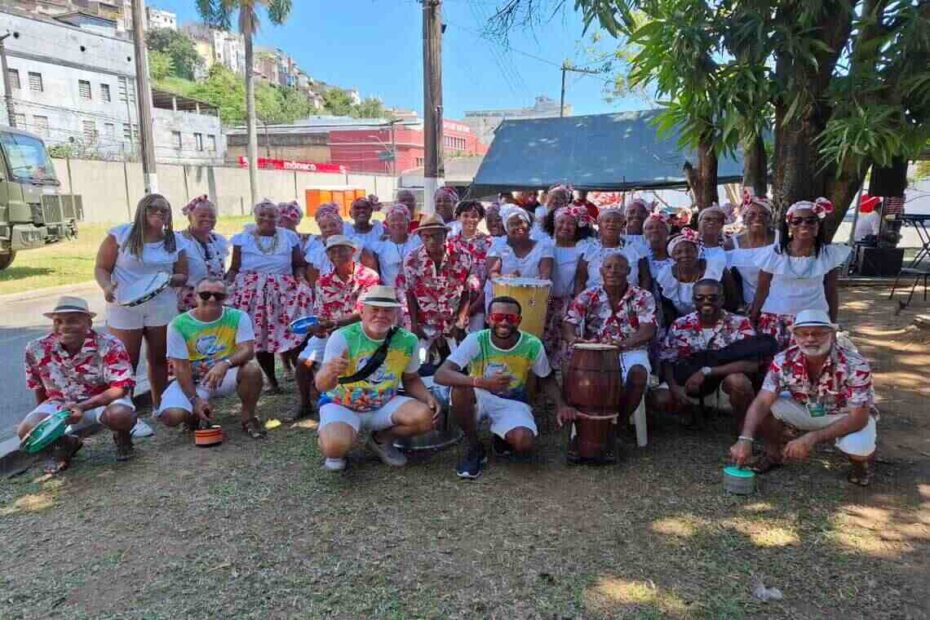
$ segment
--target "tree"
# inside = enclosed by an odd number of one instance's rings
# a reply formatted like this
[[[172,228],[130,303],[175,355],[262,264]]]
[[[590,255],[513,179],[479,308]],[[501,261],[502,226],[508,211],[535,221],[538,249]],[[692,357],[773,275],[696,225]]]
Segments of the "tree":
[[[155,50],[150,50],[148,54],[149,75],[152,80],[156,82],[164,80],[174,74],[174,67],[172,59],[168,54]]]
[[[246,65],[245,82],[246,118],[248,137],[248,146],[249,174],[252,204],[256,204],[259,200],[257,182],[257,161],[258,151],[257,142],[255,89],[253,73],[254,59],[253,38],[259,27],[259,8],[264,7],[271,22],[277,25],[284,24],[292,8],[292,0],[197,0],[197,8],[200,15],[207,24],[220,29],[230,30],[233,16],[238,16],[238,30],[243,36],[245,44],[245,61]]]
[[[333,115],[340,116],[347,116],[351,115],[353,107],[352,98],[348,90],[336,87],[330,87],[325,90],[322,95],[325,110]]]
[[[390,116],[387,110],[385,109],[381,100],[375,97],[365,97],[352,111],[352,115],[361,118],[386,118]]]
[[[149,51],[163,54],[171,59],[171,70],[169,74],[185,79],[194,80],[197,69],[202,66],[203,61],[196,50],[194,43],[187,35],[176,30],[161,28],[149,31],[146,36],[146,44]]]

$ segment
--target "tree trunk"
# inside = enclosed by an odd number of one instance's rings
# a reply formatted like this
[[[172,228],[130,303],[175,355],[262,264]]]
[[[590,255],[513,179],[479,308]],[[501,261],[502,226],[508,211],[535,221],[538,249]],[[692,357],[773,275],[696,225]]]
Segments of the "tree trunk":
[[[245,60],[246,70],[245,79],[248,143],[247,150],[250,190],[252,207],[259,202],[257,175],[258,165],[258,148],[257,137],[255,95],[253,69],[253,31],[243,32],[245,45]]]
[[[699,186],[695,192],[695,196],[699,210],[706,208],[719,201],[718,190],[718,158],[711,141],[705,140],[698,143],[698,167],[697,171]]]
[[[757,136],[744,146],[743,175],[743,187],[751,188],[755,196],[767,196],[768,173],[767,156],[764,142],[761,136]]]

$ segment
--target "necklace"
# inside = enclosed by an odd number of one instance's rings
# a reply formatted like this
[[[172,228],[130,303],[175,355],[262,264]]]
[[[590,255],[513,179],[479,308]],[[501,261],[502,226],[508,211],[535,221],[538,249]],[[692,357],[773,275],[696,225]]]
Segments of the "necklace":
[[[268,238],[260,235],[256,229],[253,233],[253,235],[257,247],[261,253],[267,255],[275,253],[279,243],[279,234],[276,228],[274,235],[272,235],[270,243],[265,243],[264,239]]]

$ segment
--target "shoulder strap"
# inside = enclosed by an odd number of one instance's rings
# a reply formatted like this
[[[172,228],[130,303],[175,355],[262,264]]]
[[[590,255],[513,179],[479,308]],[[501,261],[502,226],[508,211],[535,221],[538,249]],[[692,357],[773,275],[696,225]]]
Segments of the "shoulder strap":
[[[337,379],[340,385],[362,381],[366,379],[378,369],[386,359],[388,350],[392,339],[398,329],[396,326],[391,328],[386,336],[384,341],[376,350],[363,367],[359,369],[352,375]]]

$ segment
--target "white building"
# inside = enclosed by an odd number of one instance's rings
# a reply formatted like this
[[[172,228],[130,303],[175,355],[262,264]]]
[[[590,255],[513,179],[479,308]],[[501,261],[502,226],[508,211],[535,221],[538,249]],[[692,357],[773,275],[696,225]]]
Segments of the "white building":
[[[214,62],[222,65],[241,76],[245,76],[245,48],[244,39],[242,35],[238,33],[221,30],[211,29],[213,46]]]
[[[116,22],[84,14],[76,23],[71,15],[60,16],[71,23],[0,7],[0,22],[11,32],[5,43],[16,126],[43,136],[49,146],[59,146],[78,156],[112,159],[137,158],[139,151],[139,126],[135,84],[134,50],[131,41],[116,36]],[[156,154],[163,161],[194,163],[222,162],[226,146],[217,112],[204,104],[186,100],[180,105],[170,97],[155,92],[154,122]],[[108,21],[111,35],[102,33]],[[8,118],[4,109],[3,125]]]
[[[146,30],[163,29],[177,30],[177,17],[174,12],[163,10],[148,6],[146,9]]]
[[[503,120],[512,119],[552,118],[560,115],[560,103],[545,96],[537,96],[533,106],[525,108],[469,111],[465,112],[464,123],[468,125],[484,144],[492,144],[494,133]],[[571,106],[566,104],[565,116],[571,116]]]

